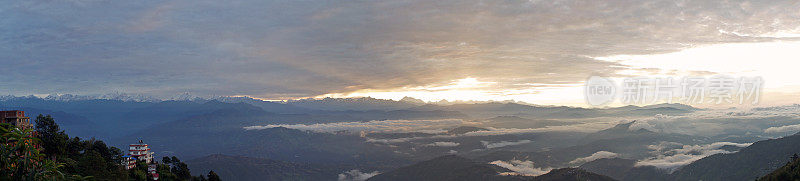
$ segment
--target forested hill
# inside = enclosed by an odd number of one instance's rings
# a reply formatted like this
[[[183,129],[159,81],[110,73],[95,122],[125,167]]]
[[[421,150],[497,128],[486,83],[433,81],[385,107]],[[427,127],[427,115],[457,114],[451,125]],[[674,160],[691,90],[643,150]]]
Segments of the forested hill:
[[[118,148],[106,145],[103,141],[94,139],[83,140],[78,137],[70,137],[59,126],[51,116],[38,115],[35,119],[35,130],[23,130],[5,123],[0,126],[0,152],[2,156],[0,160],[0,180],[135,180],[139,181],[152,180],[147,172],[147,166],[143,161],[133,169],[127,170],[121,165],[124,152]],[[163,162],[157,165],[157,172],[162,180],[219,180],[218,176],[212,172],[207,175],[193,176],[186,164],[175,157],[168,158],[164,157]]]
[[[786,181],[790,180],[795,181],[800,180],[800,157],[796,154],[794,154],[789,162],[785,165],[769,174],[766,175],[759,179],[759,181]]]
[[[758,141],[747,147],[742,149],[735,153],[725,154],[717,154],[706,157],[696,161],[672,173],[671,176],[676,180],[755,180],[769,173],[789,161],[789,157],[796,153],[800,153],[800,134],[794,134],[794,135],[773,139]]]

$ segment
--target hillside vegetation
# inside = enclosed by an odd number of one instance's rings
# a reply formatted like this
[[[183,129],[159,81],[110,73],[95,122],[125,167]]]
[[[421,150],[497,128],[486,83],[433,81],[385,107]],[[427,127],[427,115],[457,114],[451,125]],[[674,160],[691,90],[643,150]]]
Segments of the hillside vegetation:
[[[51,116],[38,115],[35,120],[36,125],[35,130],[20,129],[8,124],[0,125],[0,152],[2,156],[0,160],[0,180],[152,180],[146,170],[147,166],[142,161],[136,168],[127,170],[121,165],[123,153],[119,148],[107,146],[103,141],[94,139],[83,140],[78,137],[69,137],[59,126]],[[175,157],[170,158],[164,157],[162,162],[157,167],[157,172],[162,180],[220,180],[218,176],[211,171],[208,175],[209,179],[204,176],[192,176],[186,164]]]

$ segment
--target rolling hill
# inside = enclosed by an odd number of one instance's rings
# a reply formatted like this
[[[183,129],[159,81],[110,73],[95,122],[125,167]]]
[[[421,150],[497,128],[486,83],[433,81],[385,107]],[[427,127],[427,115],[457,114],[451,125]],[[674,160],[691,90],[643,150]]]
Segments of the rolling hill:
[[[742,149],[736,153],[726,154],[718,154],[709,156],[696,161],[674,172],[671,176],[677,180],[704,180],[708,181],[717,180],[754,180],[759,178],[782,166],[790,160],[790,156],[796,153],[800,153],[800,133],[785,137],[755,142],[751,145]]]
[[[252,181],[269,180],[331,180],[337,178],[338,174],[343,172],[347,169],[340,165],[336,166],[313,164],[273,160],[269,159],[238,156],[233,156],[218,154],[211,155],[191,160],[187,162],[191,171],[199,171],[199,173],[207,173],[212,170],[222,178],[228,178],[232,180]]]
[[[403,167],[371,177],[367,181],[403,181],[407,180],[424,181],[449,181],[492,180],[526,180],[526,177],[516,176],[507,176],[497,175],[501,172],[509,172],[510,170],[494,165],[486,163],[481,163],[465,158],[453,155],[448,155],[435,158],[431,160],[421,162],[408,166]]]

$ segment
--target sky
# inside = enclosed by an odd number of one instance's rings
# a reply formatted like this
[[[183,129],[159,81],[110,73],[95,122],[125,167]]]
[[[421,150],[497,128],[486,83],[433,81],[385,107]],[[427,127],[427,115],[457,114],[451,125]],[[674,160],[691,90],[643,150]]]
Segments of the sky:
[[[712,0],[684,1],[595,0],[579,1],[508,0],[498,1],[447,0],[439,1],[273,1],[251,0],[214,1],[192,0],[160,1],[149,0],[133,1],[77,0],[49,1],[2,1],[0,5],[0,77],[0,94],[19,95],[73,94],[86,95],[119,92],[165,98],[186,93],[199,96],[249,96],[269,100],[326,97],[357,97],[366,96],[396,100],[409,95],[426,101],[447,100],[514,100],[537,104],[568,105],[585,105],[582,85],[591,76],[602,76],[617,79],[640,76],[706,76],[720,74],[739,76],[759,76],[764,79],[763,104],[792,104],[800,94],[800,80],[795,79],[800,54],[800,2],[791,0],[758,1]]]

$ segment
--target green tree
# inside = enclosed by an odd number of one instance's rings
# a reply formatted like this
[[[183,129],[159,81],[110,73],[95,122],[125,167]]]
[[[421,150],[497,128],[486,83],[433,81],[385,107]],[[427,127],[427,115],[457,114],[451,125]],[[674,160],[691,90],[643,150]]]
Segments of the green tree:
[[[210,181],[220,181],[220,177],[212,170],[210,171],[209,172],[207,176],[207,180]]]
[[[152,180],[152,175],[147,172],[148,165],[144,162],[138,162],[134,169],[126,170],[122,164],[122,150],[109,146],[102,141],[93,138],[86,140],[77,137],[71,138],[63,131],[51,116],[38,115],[36,119],[36,134],[32,134],[32,130],[21,130],[9,124],[0,124],[0,134],[2,138],[0,142],[0,180],[142,180]],[[176,157],[162,157],[163,164],[158,164],[155,169],[161,180],[172,181],[206,180],[204,176],[192,176],[187,164]]]
[[[757,180],[764,181],[796,181],[800,180],[800,158],[795,152],[790,158],[787,164],[764,176]]]
[[[46,158],[57,162],[63,165],[59,170],[63,173],[71,175],[68,179],[79,179],[89,178],[99,180],[126,180],[130,174],[121,165],[121,159],[122,151],[114,147],[110,147],[101,141],[93,139],[85,140],[75,137],[71,139],[59,126],[56,122],[54,118],[49,115],[45,116],[39,115],[35,120],[36,137],[42,142],[41,147]]]
[[[169,165],[165,164],[160,164],[158,165],[157,166],[157,173],[159,174],[160,180],[169,181],[178,180],[176,175],[171,173],[170,168],[171,168]],[[167,158],[169,157],[164,157]]]
[[[198,176],[193,176],[191,179],[191,181],[206,181],[208,180],[204,177],[206,176],[200,175]]]
[[[0,126],[0,155],[3,155],[0,159],[0,180],[48,180],[63,179],[64,175],[57,169],[63,165],[45,158],[38,147],[40,141],[32,135],[32,131],[28,129],[22,130],[9,124],[2,123]]]
[[[44,150],[44,154],[48,155],[49,158],[55,160],[59,156],[64,154],[69,137],[65,133],[62,129],[61,131],[59,127],[55,122],[55,121],[50,115],[44,116],[40,114],[35,119],[36,126],[35,127],[37,133],[36,137],[40,139]]]
[[[173,162],[173,166],[172,167],[171,172],[176,175],[176,177],[180,180],[188,180],[192,178],[192,176],[187,164],[186,164],[182,162]],[[173,157],[173,160],[177,159]]]
[[[135,181],[146,181],[148,176],[147,175],[146,171],[144,171],[137,169],[132,169],[130,172],[130,178]]]
[[[196,176],[192,176],[187,164],[183,162],[178,158],[174,156],[170,157],[162,157],[162,164],[158,164],[156,169],[158,174],[159,174],[160,180],[171,181],[171,180],[190,181],[207,181],[206,177],[203,175]]]
[[[171,160],[170,157],[166,157],[166,156],[162,158],[162,163],[165,164],[171,164]]]

